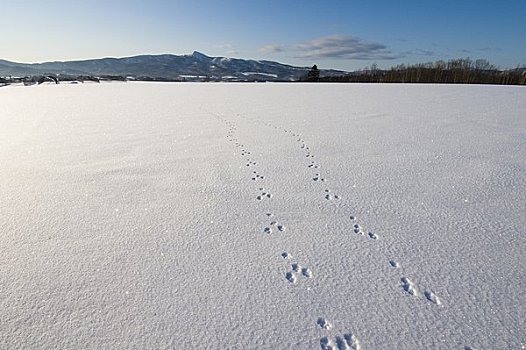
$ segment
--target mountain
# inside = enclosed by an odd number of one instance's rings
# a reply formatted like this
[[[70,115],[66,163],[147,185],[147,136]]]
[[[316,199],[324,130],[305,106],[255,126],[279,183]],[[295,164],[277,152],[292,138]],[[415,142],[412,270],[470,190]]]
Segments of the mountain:
[[[221,57],[211,57],[196,51],[189,55],[173,55],[169,54],[155,55],[144,55],[122,58],[107,58],[75,61],[39,63],[35,64],[24,64],[0,60],[0,76],[19,76],[48,74],[68,76],[91,75],[97,76],[104,75],[116,75],[155,79],[178,80],[201,80],[205,79],[227,81],[251,81],[255,80],[278,81],[290,81],[297,80],[309,71],[310,67],[297,67],[276,62],[263,60],[250,60]],[[333,70],[320,70],[321,76],[334,76],[346,74],[348,72]]]

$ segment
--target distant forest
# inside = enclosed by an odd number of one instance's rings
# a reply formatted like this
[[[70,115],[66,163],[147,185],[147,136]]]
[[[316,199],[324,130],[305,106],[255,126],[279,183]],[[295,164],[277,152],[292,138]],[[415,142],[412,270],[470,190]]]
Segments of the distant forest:
[[[313,66],[309,73],[302,78],[301,81],[339,82],[364,83],[419,83],[442,84],[486,84],[509,85],[526,85],[526,66],[518,67],[514,69],[501,70],[484,59],[472,60],[468,58],[463,58],[446,61],[439,61],[427,63],[411,65],[398,65],[386,70],[381,70],[374,64],[369,68],[344,75],[338,76],[334,76],[320,77],[316,66]]]

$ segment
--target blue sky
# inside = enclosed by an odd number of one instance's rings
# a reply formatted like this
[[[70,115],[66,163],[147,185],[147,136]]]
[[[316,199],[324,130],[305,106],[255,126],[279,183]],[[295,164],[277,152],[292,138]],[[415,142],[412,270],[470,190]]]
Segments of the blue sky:
[[[165,53],[189,54],[196,50],[209,55],[272,60],[295,65],[353,70],[376,63],[380,67],[388,67],[401,63],[414,63],[462,57],[485,58],[503,68],[526,64],[526,0],[442,0],[379,0],[375,1],[333,0],[318,1],[270,0],[215,0],[192,1],[144,0],[81,0],[4,0],[0,5],[2,16],[2,28],[0,32],[0,58],[20,62],[36,62]]]

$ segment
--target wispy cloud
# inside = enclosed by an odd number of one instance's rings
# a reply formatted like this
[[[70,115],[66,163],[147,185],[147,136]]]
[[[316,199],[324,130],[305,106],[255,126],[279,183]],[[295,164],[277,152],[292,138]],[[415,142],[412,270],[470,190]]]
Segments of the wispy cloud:
[[[283,51],[283,47],[280,45],[273,44],[269,44],[259,48],[259,52],[263,53],[264,54],[270,54],[277,53]]]
[[[486,52],[501,52],[502,50],[502,48],[496,47],[482,47],[484,48],[480,48],[479,51]]]
[[[414,50],[414,52],[415,55],[428,56],[435,56],[436,54],[437,53],[431,50],[418,49]]]
[[[378,43],[368,42],[353,36],[337,35],[333,35],[315,39],[295,45],[295,48],[301,52],[300,55],[301,58],[327,58],[344,59],[367,60],[388,60],[400,58],[402,55],[391,52],[385,45]]]
[[[460,49],[455,51],[461,54],[466,54],[477,55],[481,53],[492,53],[501,52],[503,48],[493,47],[481,47],[483,48],[464,49]]]
[[[428,56],[428,57],[432,56],[436,56],[437,54],[435,51],[422,49],[413,49],[415,50],[411,50],[403,52],[402,56],[408,56],[412,55],[417,56]]]

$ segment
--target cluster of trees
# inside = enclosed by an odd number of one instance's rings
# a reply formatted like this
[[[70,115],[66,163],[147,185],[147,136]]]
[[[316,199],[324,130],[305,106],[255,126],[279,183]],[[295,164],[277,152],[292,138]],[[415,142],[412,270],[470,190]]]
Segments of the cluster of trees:
[[[69,82],[73,81],[80,82],[91,81],[95,82],[108,81],[127,81],[126,77],[114,75],[88,76],[90,75],[61,75],[60,77],[57,75],[50,74],[48,75],[39,75],[19,77],[0,77],[0,86],[4,86],[12,84],[23,83],[24,85],[28,85],[41,84],[47,82],[51,82],[57,84],[61,81]]]
[[[0,82],[1,86],[4,86],[15,83],[24,83],[24,85],[28,85],[39,84],[39,85],[46,82],[51,82],[56,84],[60,83],[57,77],[53,75],[41,75],[39,76],[17,77],[0,77]]]
[[[307,82],[319,82],[320,80],[320,72],[317,66],[318,65],[313,65],[313,66],[309,71],[307,74],[300,78],[300,81]]]
[[[341,76],[319,78],[319,81],[328,82],[350,82],[373,83],[423,83],[472,84],[490,84],[513,85],[526,85],[526,67],[504,70],[500,70],[485,59],[472,60],[468,58],[454,59],[447,61],[439,61],[428,63],[409,65],[397,65],[388,70],[380,70],[374,63],[371,68]]]

